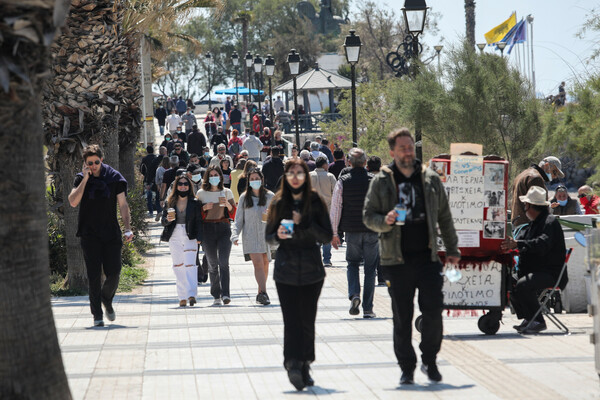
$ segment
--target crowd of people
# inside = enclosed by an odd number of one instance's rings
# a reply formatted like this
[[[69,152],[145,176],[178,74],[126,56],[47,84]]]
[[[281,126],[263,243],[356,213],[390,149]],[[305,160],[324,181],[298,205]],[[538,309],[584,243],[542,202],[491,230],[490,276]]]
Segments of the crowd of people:
[[[284,364],[291,382],[298,391],[315,383],[310,375],[310,365],[315,359],[315,319],[326,268],[332,266],[331,248],[339,249],[345,242],[349,315],[361,315],[366,319],[376,318],[373,302],[375,285],[386,285],[392,302],[394,350],[401,370],[401,384],[412,384],[418,359],[412,345],[412,323],[416,288],[422,316],[421,369],[433,383],[443,380],[435,362],[442,342],[443,279],[434,226],[438,226],[445,246],[447,263],[459,262],[458,241],[440,175],[416,159],[414,138],[406,128],[392,131],[387,139],[393,163],[383,166],[380,157],[368,156],[363,149],[353,148],[346,152],[319,136],[301,146],[286,147],[280,130],[257,122],[244,129],[237,103],[226,103],[226,110],[215,109],[207,113],[203,133],[190,107],[161,112],[164,139],[156,153],[150,144],[140,165],[146,192],[148,215],[164,225],[161,240],[169,244],[179,306],[184,307],[197,305],[198,285],[209,280],[214,307],[231,304],[229,261],[232,247],[241,245],[245,260],[252,264],[257,285],[256,303],[266,306],[272,303],[266,289],[270,262],[274,259],[273,276],[284,320]],[[554,199],[547,201],[546,182],[564,177],[559,159],[548,156],[516,177],[512,199],[512,226],[526,225],[521,234],[502,242],[505,250],[518,248],[524,256],[513,297],[518,316],[525,320],[514,329],[536,333],[546,328],[542,316],[532,323],[536,290],[555,279],[565,245],[553,215],[598,213],[599,199],[588,185],[579,189],[580,204],[569,196],[565,186],[558,186]],[[101,149],[91,146],[84,151],[84,166],[68,199],[73,207],[80,203],[80,230],[90,284],[90,303],[95,326],[103,326],[103,303],[109,320],[116,319],[112,303],[120,268],[117,253],[122,243],[114,209],[118,203],[127,230],[130,222],[125,195],[127,186],[119,173],[103,163]],[[412,195],[402,199],[406,214],[397,213],[396,206],[404,192]],[[103,264],[107,280],[100,285],[99,264]],[[548,264],[540,266],[540,253]],[[365,272],[361,285],[360,264]],[[125,241],[133,236],[128,230]]]

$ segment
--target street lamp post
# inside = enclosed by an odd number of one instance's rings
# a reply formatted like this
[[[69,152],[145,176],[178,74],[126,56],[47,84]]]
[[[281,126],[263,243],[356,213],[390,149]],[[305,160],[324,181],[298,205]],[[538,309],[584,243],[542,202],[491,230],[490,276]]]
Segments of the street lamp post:
[[[481,54],[483,54],[484,49],[486,45],[486,43],[478,43],[477,46],[479,49]]]
[[[441,67],[440,54],[443,47],[442,45],[436,45],[435,47],[434,45],[434,50],[435,50],[437,54],[438,64],[438,71],[440,82],[441,84]]]
[[[362,44],[359,36],[355,35],[355,30],[349,30],[350,35],[345,37],[344,48],[347,61],[351,66],[351,83],[352,105],[352,138],[353,146],[358,147],[356,108],[356,74],[355,67],[360,57],[360,51]]]
[[[248,70],[248,76],[249,104],[247,104],[249,113],[251,113],[251,108],[249,107],[252,103],[252,95],[251,90],[252,92],[251,75],[251,70],[253,62],[253,57],[249,50],[245,56],[245,60],[246,66]]]
[[[208,89],[209,101],[208,108],[212,110],[211,95],[211,70],[212,56],[209,51],[205,56],[206,61],[208,66]]]
[[[294,111],[295,115],[295,134],[296,144],[300,149],[299,124],[298,108],[297,97],[297,89],[296,76],[298,75],[301,61],[300,56],[293,48],[288,55],[287,60],[293,80]]]
[[[257,85],[259,100],[260,122],[260,132],[262,135],[263,129],[263,115],[261,101],[261,95],[260,97],[261,92],[262,70],[263,62],[262,58],[257,54],[254,60],[254,70],[258,81]]]
[[[238,88],[238,72],[239,58],[238,53],[234,51],[231,57],[233,65],[234,65],[235,69],[235,79],[236,97],[235,104],[239,103],[238,102],[239,91]]]
[[[272,54],[268,54],[265,63],[265,67],[266,75],[268,76],[269,92],[270,115],[270,119],[272,124],[274,121],[274,113],[272,99],[272,92],[271,79],[274,74],[275,65],[275,61],[271,55]]]
[[[404,16],[406,29],[412,37],[412,48],[413,56],[418,59],[418,56],[420,52],[420,45],[418,41],[418,36],[423,32],[425,24],[428,6],[427,6],[425,0],[405,0],[404,6],[402,10]],[[418,116],[415,122],[415,137],[416,155],[418,159],[422,161],[422,139],[421,124]]]
[[[503,52],[507,44],[506,42],[497,42],[496,44],[499,49],[500,49],[501,53],[501,57],[503,57]]]

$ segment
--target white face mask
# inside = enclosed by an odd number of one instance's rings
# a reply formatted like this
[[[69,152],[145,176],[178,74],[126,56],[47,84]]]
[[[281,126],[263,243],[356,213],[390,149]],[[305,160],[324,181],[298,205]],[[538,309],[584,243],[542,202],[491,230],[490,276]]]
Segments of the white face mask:
[[[196,174],[192,176],[192,179],[194,183],[198,183],[202,178],[202,175],[200,174]]]

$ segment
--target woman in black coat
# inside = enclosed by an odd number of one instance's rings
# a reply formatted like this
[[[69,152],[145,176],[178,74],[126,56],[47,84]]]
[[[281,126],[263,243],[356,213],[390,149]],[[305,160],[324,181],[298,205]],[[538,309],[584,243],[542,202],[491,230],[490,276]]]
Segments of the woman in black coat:
[[[309,372],[310,363],[315,359],[314,341],[315,337],[315,323],[318,299],[324,282],[325,272],[320,252],[320,243],[330,243],[333,234],[327,208],[317,193],[312,189],[307,166],[301,159],[287,161],[284,171],[284,181],[271,203],[265,236],[269,244],[279,244],[275,260],[274,275],[284,320],[284,365],[291,383],[299,390],[314,384]],[[282,223],[284,219],[294,220],[291,236]]]
[[[198,246],[202,241],[203,230],[201,212],[201,205],[194,194],[192,181],[184,174],[175,179],[172,191],[163,210],[162,222],[164,229],[160,239],[169,243],[173,264],[173,269],[176,279],[176,285],[180,307],[186,307],[188,300],[190,306],[196,305],[197,289],[198,283],[196,257]],[[174,213],[169,213],[168,209],[175,209]]]

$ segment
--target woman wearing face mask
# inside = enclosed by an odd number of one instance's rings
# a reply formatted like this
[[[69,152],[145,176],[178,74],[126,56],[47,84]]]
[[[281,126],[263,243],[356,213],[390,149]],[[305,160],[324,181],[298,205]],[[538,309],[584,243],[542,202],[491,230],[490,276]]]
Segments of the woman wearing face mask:
[[[229,164],[230,164],[228,159],[224,159],[220,161],[220,165],[223,175],[224,182],[224,186],[227,188],[231,188],[231,175],[232,171]]]
[[[314,384],[309,372],[309,367],[315,358],[314,344],[317,304],[325,276],[320,250],[319,243],[330,243],[333,235],[327,207],[316,192],[312,189],[307,165],[301,160],[290,160],[284,166],[284,180],[269,207],[269,213],[265,236],[269,244],[279,244],[275,259],[274,276],[284,321],[284,363],[290,381],[298,391]],[[293,219],[293,229],[289,230],[281,224]]]
[[[203,235],[201,212],[201,206],[194,194],[191,181],[185,174],[175,178],[174,189],[167,199],[163,212],[162,218],[163,232],[160,239],[169,243],[173,264],[173,269],[176,279],[176,286],[180,306],[185,308],[187,301],[191,307],[196,304],[197,288],[198,283],[197,276],[196,254],[198,249],[197,244],[201,244]]]
[[[254,272],[258,287],[258,293],[256,297],[256,303],[266,305],[270,305],[270,300],[266,290],[266,283],[270,258],[270,250],[265,239],[265,225],[263,222],[266,218],[266,213],[274,194],[264,187],[264,178],[259,169],[251,169],[248,173],[248,185],[245,192],[241,195],[238,209],[236,213],[235,223],[231,238],[232,243],[237,246],[240,233],[244,237],[242,242],[244,255],[252,261],[254,268]]]
[[[231,232],[229,219],[235,217],[235,204],[232,191],[224,187],[222,170],[217,166],[208,166],[204,176],[202,187],[198,192],[197,196],[203,205],[202,209],[204,214],[203,222],[204,236],[203,248],[207,257],[211,287],[211,294],[214,299],[213,305],[229,304],[231,300],[230,289],[229,258],[232,244],[230,240]]]
[[[164,139],[160,146],[163,146],[167,148],[168,155],[169,154],[170,154],[172,150],[173,145],[172,140],[172,134],[168,132],[167,132],[164,137]],[[169,145],[172,148],[170,149],[169,150]]]

